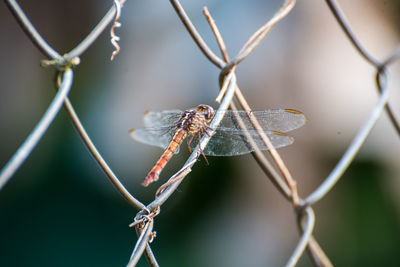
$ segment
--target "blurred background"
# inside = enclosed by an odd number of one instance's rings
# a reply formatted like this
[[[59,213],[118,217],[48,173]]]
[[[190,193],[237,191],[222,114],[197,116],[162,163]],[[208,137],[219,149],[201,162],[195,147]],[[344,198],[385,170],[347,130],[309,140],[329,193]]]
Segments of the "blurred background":
[[[152,201],[157,188],[183,164],[189,153],[185,149],[170,162],[157,183],[145,188],[139,184],[162,153],[161,149],[137,143],[129,138],[128,130],[143,126],[142,118],[144,110],[186,109],[202,103],[217,106],[214,100],[218,92],[218,69],[207,60],[193,42],[168,1],[127,1],[122,11],[122,28],[117,29],[122,50],[113,63],[109,59],[113,49],[108,30],[84,53],[76,70],[70,98],[86,129],[107,162],[132,194],[145,204]],[[374,69],[366,63],[351,45],[323,1],[299,1],[293,11],[275,27],[260,46],[237,69],[238,83],[253,109],[290,108],[302,111],[308,118],[306,126],[291,133],[295,138],[294,144],[279,151],[298,183],[300,196],[305,197],[321,184],[338,161],[377,101]],[[0,266],[125,266],[137,239],[135,231],[127,227],[137,212],[116,191],[90,155],[73,128],[65,111],[61,110],[56,119],[33,152],[0,194]],[[264,175],[250,155],[236,157],[209,157],[207,166],[202,159],[165,205],[155,222],[156,238],[151,245],[161,266],[281,266],[286,263],[299,239],[295,216],[291,206]],[[316,218],[315,237],[336,266],[399,266],[400,236],[400,141],[385,113],[380,119],[354,162],[331,192],[314,207]],[[39,62],[44,58],[24,34],[4,4],[0,8],[1,55],[0,126],[1,139],[0,162],[3,167],[39,120],[55,94],[53,82],[54,70],[41,68]],[[112,1],[19,1],[28,16],[48,43],[62,54],[74,48],[93,28],[112,5]],[[277,11],[282,1],[233,1],[182,1],[183,6],[205,40],[217,54],[219,50],[208,25],[202,14],[202,7],[207,5],[222,34],[231,57],[235,56],[247,39]],[[400,42],[400,1],[341,1],[341,6],[360,42],[378,59],[385,59]],[[396,62],[390,67],[391,104],[399,119],[400,113],[400,63]],[[299,262],[299,266],[312,266],[306,253]],[[138,265],[148,266],[143,257]]]

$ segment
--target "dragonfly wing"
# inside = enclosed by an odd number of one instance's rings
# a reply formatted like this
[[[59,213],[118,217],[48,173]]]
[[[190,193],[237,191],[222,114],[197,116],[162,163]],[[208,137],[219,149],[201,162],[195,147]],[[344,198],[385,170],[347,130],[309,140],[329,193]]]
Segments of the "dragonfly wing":
[[[233,156],[246,154],[255,151],[251,143],[247,138],[243,131],[239,130],[233,130],[229,128],[218,128],[215,134],[211,138],[208,144],[204,150],[204,154],[210,156]],[[265,132],[275,148],[279,148],[287,146],[293,143],[294,139],[286,134],[278,132],[266,131]],[[254,143],[256,145],[262,150],[268,150],[268,147],[264,143],[256,131],[251,130],[246,132],[250,136]],[[196,137],[195,137],[191,144],[192,150],[199,143]]]
[[[262,150],[268,150],[268,148],[264,143],[252,125],[245,111],[226,111],[225,115],[221,123],[221,126],[217,128],[215,134],[211,139],[208,145],[203,151],[205,155],[216,156],[229,156],[240,155],[252,152],[254,150],[251,141]],[[160,147],[166,149],[176,131],[176,125],[182,113],[180,110],[171,110],[158,112],[154,111],[146,112],[144,118],[144,123],[146,128],[134,130],[131,131],[132,138],[140,142],[151,145]],[[263,129],[270,139],[275,149],[292,144],[294,139],[282,133],[296,129],[304,125],[306,120],[304,115],[299,111],[279,109],[279,110],[252,111],[257,118]],[[238,125],[236,118],[240,118],[248,130],[241,129]],[[197,133],[191,144],[192,150],[198,144]],[[247,138],[250,136],[252,141]]]
[[[183,111],[177,110],[168,110],[166,111],[146,111],[143,118],[144,122],[145,128],[135,129],[130,131],[131,137],[135,140],[142,143],[163,148],[163,150],[167,148],[172,138],[176,131],[176,125]],[[179,148],[178,148],[175,153],[179,153]]]
[[[143,128],[132,130],[130,132],[131,137],[135,140],[142,143],[154,146],[157,146],[161,148],[166,149],[171,141],[176,131],[176,127],[159,127],[155,128]],[[174,153],[179,153],[179,147],[176,152]]]
[[[182,113],[182,111],[178,110],[170,110],[166,111],[149,111],[145,112],[145,114],[143,118],[145,127],[148,128],[159,128],[170,127],[175,126],[179,119]]]
[[[252,114],[256,117],[264,131],[288,132],[295,129],[299,128],[305,124],[306,120],[304,114],[298,111],[293,110],[289,109],[271,109],[273,110],[256,111],[252,111]],[[235,118],[237,117],[241,118],[245,126],[250,130],[254,130],[250,120],[249,120],[247,112],[242,110],[237,111],[224,111],[226,112],[221,124],[222,127],[237,129],[239,128]]]

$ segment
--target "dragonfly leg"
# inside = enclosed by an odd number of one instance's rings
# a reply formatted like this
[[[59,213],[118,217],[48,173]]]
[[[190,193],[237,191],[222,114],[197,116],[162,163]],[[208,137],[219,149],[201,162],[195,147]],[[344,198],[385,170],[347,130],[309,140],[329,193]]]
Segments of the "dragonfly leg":
[[[201,137],[201,133],[206,132],[208,136],[208,134],[206,130],[203,129],[205,128],[201,128],[201,129],[202,130],[198,131],[197,135],[198,133],[198,143],[200,152],[204,158],[207,164],[208,165],[209,165],[208,161],[204,153],[203,154],[203,149],[202,151],[200,143]]]
[[[189,152],[190,153],[192,153],[190,146],[191,142],[193,141],[194,135],[193,133],[189,139],[188,138],[187,144]]]
[[[203,134],[204,132],[208,137],[212,137],[211,136],[206,129],[202,128],[201,130]]]
[[[211,136],[208,132],[207,130],[215,131],[214,130],[214,129],[206,124],[205,127],[203,127],[202,131],[203,129],[204,133],[208,134],[206,135],[210,137]]]

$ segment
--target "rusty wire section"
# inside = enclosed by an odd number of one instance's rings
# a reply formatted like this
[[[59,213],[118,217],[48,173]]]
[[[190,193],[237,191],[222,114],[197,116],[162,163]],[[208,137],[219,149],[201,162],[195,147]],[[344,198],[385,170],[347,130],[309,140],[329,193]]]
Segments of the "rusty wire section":
[[[120,50],[120,46],[119,46],[118,42],[120,39],[120,37],[115,34],[115,29],[121,27],[122,24],[119,21],[119,19],[121,15],[121,10],[125,1],[126,0],[114,0],[115,10],[116,8],[116,13],[113,24],[110,31],[111,41],[111,42],[115,49],[112,53],[111,58],[109,59],[113,60],[115,57],[115,56],[119,54]]]
[[[133,206],[139,210],[131,226],[136,228],[138,238],[127,266],[135,266],[144,252],[150,266],[158,266],[157,260],[149,245],[156,235],[153,229],[156,216],[160,213],[160,208],[175,191],[183,180],[191,171],[191,167],[197,162],[201,149],[205,148],[211,137],[207,135],[203,136],[199,145],[192,153],[182,168],[163,185],[159,188],[153,201],[146,205],[142,203],[130,194],[102,157],[86,132],[67,96],[72,84],[74,62],[79,62],[78,57],[85,52],[112,21],[114,21],[111,31],[112,42],[116,49],[112,54],[112,58],[119,52],[118,39],[113,30],[120,26],[119,19],[121,6],[125,1],[115,0],[113,5],[104,17],[79,45],[63,56],[50,46],[30,22],[15,0],[7,0],[7,5],[27,35],[42,53],[50,59],[43,63],[49,66],[55,66],[62,81],[57,86],[58,92],[40,122],[17,151],[14,156],[2,170],[0,174],[0,189],[4,186],[29,155],[54,119],[63,102],[64,106],[81,138],[110,181],[122,196]],[[297,182],[286,166],[284,161],[277,152],[251,112],[248,112],[250,120],[269,150],[271,157],[278,168],[276,169],[263,152],[259,150],[249,136],[248,141],[254,148],[253,156],[260,167],[276,187],[291,204],[296,215],[300,238],[287,262],[287,266],[295,266],[307,247],[315,266],[333,266],[313,235],[315,216],[311,206],[327,195],[349,166],[385,108],[396,131],[400,134],[399,122],[395,117],[388,102],[389,92],[389,75],[388,66],[397,60],[400,55],[400,47],[381,62],[376,59],[364,49],[350,28],[343,13],[334,0],[326,0],[329,8],[351,43],[363,58],[376,69],[376,87],[380,94],[379,99],[345,153],[328,177],[309,195],[303,198],[299,196],[297,189]],[[234,96],[241,108],[247,111],[253,110],[239,87],[235,72],[236,68],[248,55],[252,53],[277,23],[285,17],[295,6],[296,0],[289,0],[285,1],[278,12],[249,38],[236,56],[230,59],[222,36],[209,11],[204,7],[203,12],[217,41],[222,57],[217,56],[207,45],[185,12],[178,0],[170,0],[173,7],[195,43],[210,62],[220,68],[220,92],[216,93],[216,102],[220,103],[218,111],[223,111],[229,109],[236,110],[238,106],[232,101]],[[217,112],[216,116],[209,126],[215,130],[222,118],[224,112]],[[241,128],[245,128],[238,117],[237,122]]]

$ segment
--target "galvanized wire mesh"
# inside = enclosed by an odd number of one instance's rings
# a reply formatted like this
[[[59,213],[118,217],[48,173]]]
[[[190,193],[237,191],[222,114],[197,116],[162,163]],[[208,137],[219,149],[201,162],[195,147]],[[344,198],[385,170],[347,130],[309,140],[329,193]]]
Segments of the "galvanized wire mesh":
[[[177,172],[157,191],[155,199],[146,205],[139,200],[140,196],[133,196],[108,165],[92,142],[67,96],[73,84],[73,73],[79,71],[79,59],[93,45],[109,24],[114,23],[111,32],[111,40],[117,51],[111,56],[118,61],[119,39],[117,35],[122,5],[126,1],[115,1],[113,6],[99,23],[82,42],[69,52],[63,55],[51,47],[39,33],[16,1],[5,1],[17,21],[34,44],[49,60],[42,61],[42,65],[55,67],[57,71],[57,84],[58,92],[41,119],[26,140],[16,151],[14,155],[3,168],[0,174],[0,189],[4,187],[26,160],[54,120],[63,104],[83,142],[116,189],[132,206],[139,210],[131,226],[136,228],[138,238],[127,266],[135,266],[144,253],[150,266],[158,266],[157,253],[150,248],[150,243],[155,237],[154,229],[161,207],[176,191],[183,179],[190,173],[200,154],[200,149],[206,146],[211,137],[204,135],[199,146],[193,151],[182,168]],[[320,186],[316,185],[314,191],[302,197],[297,190],[303,184],[294,177],[277,151],[272,147],[268,157],[256,148],[253,157],[268,178],[272,181],[276,188],[291,204],[297,220],[300,237],[291,255],[287,260],[286,266],[295,266],[307,247],[313,263],[318,266],[332,266],[331,262],[314,235],[315,217],[313,206],[327,195],[340,179],[359,152],[377,121],[385,111],[398,136],[400,132],[399,123],[389,103],[391,79],[389,73],[391,65],[397,62],[400,54],[400,47],[391,52],[384,60],[378,60],[363,47],[357,35],[353,33],[347,20],[335,1],[326,1],[328,8],[348,40],[362,59],[375,70],[375,86],[379,94],[378,100],[341,158],[327,177],[321,180]],[[240,109],[253,110],[239,87],[235,71],[240,69],[240,64],[252,53],[256,54],[258,45],[264,40],[273,28],[295,8],[296,1],[284,1],[277,13],[252,35],[236,56],[230,57],[227,52],[225,43],[208,9],[204,8],[203,12],[217,41],[222,57],[217,56],[210,48],[196,28],[178,0],[170,0],[172,6],[191,37],[203,54],[210,62],[220,69],[219,78],[221,93],[215,96],[219,105],[218,110],[235,109],[240,105]],[[210,126],[213,128],[217,127],[222,117],[216,116]],[[264,139],[267,146],[271,147],[271,143],[260,128],[259,133]],[[256,130],[258,121],[250,116]],[[235,96],[236,104],[233,100]]]

